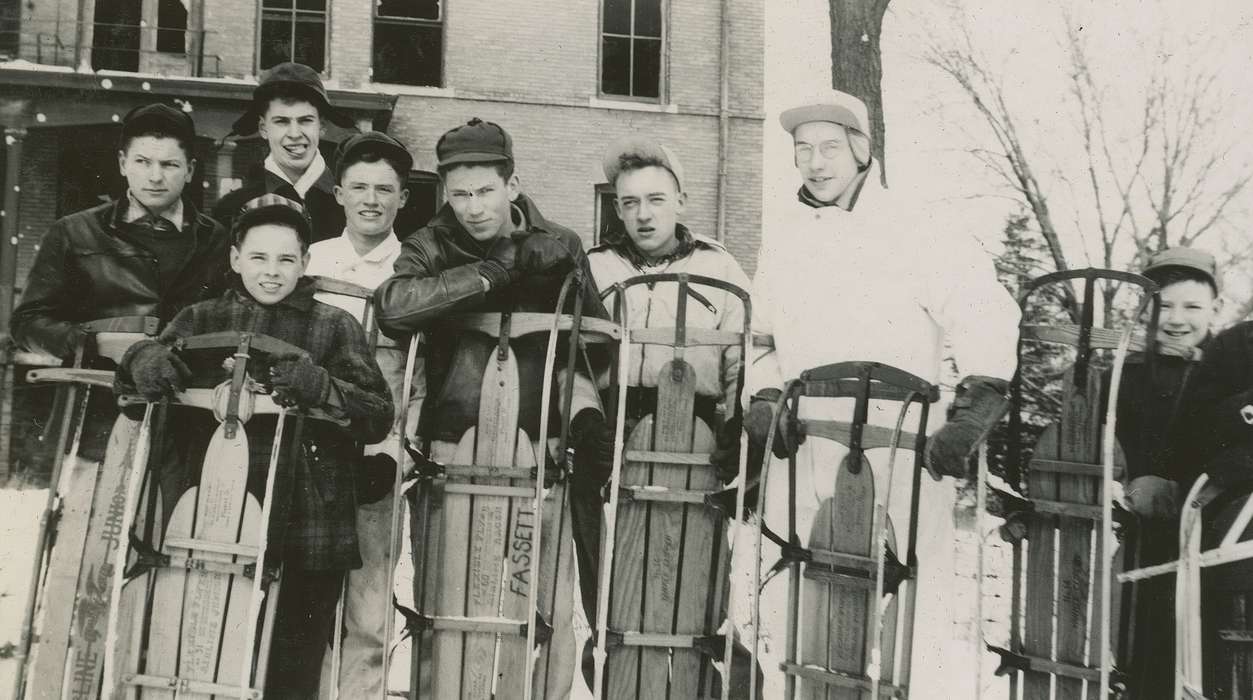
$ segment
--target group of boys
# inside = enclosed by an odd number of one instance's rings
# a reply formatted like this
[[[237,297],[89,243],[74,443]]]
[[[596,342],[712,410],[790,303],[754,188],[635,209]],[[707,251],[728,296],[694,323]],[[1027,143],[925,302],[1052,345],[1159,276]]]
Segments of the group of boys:
[[[437,330],[439,319],[461,312],[553,312],[561,285],[571,272],[582,271],[584,316],[608,317],[598,291],[646,272],[688,272],[751,287],[746,275],[723,245],[678,223],[688,199],[684,171],[673,150],[643,138],[629,139],[610,147],[603,164],[623,226],[586,254],[578,234],[547,219],[520,188],[510,135],[499,125],[474,119],[445,133],[434,147],[447,202],[429,223],[402,239],[393,228],[413,159],[403,144],[381,132],[358,133],[341,142],[332,168],[318,150],[325,123],[349,124],[330,103],[315,70],[284,63],[264,75],[235,133],[261,133],[270,153],[239,189],[219,202],[212,218],[197,211],[183,191],[195,173],[191,116],[161,103],[134,109],[123,122],[118,165],[128,184],[124,198],[58,220],[45,236],[12,324],[13,338],[26,348],[68,358],[84,339],[78,323],[109,316],[156,315],[167,324],[158,338],[134,344],[118,367],[118,385],[154,398],[178,391],[193,381],[176,348],[181,337],[221,330],[261,332],[297,346],[302,352],[270,358],[260,379],[280,404],[316,408],[350,427],[306,430],[295,465],[281,554],[288,572],[274,629],[267,697],[316,697],[344,579],[347,575],[341,697],[380,696],[388,572],[391,476],[402,459],[399,435],[420,435],[434,461],[449,460],[461,438],[478,423],[480,384],[498,342],[484,334]],[[1013,373],[1018,311],[980,251],[933,230],[908,202],[880,186],[865,106],[853,97],[832,90],[782,114],[803,183],[779,228],[772,228],[752,285],[756,328],[773,335],[774,346],[751,360],[744,400],[749,453],[761,455],[781,382],[809,367],[844,360],[880,360],[936,383],[946,339],[963,374],[948,420],[931,438],[925,462],[936,479],[922,494],[923,542],[913,684],[963,696],[941,673],[948,569],[954,487],[940,476],[966,477],[969,456],[1004,412],[1007,380]],[[1240,326],[1214,340],[1200,371],[1186,358],[1159,363],[1153,382],[1126,382],[1124,429],[1147,439],[1179,424],[1227,427],[1227,441],[1243,440],[1248,427],[1228,414],[1252,403],[1222,381],[1237,367],[1249,373],[1248,329]],[[611,473],[614,439],[597,385],[598,371],[566,358],[555,379],[571,387],[568,414],[573,461],[571,508],[582,608],[594,614],[602,489]],[[1145,271],[1163,286],[1162,340],[1173,345],[1203,346],[1218,299],[1213,260],[1196,251],[1168,250]],[[1172,449],[1131,438],[1129,503],[1145,517],[1172,517],[1181,475]],[[364,301],[318,293],[312,274],[374,289],[378,324],[393,339],[425,334],[425,364],[414,371],[409,426],[397,424],[405,367],[403,345],[385,340],[373,348],[361,324]],[[738,417],[740,353],[730,350],[694,354],[698,417],[719,410]],[[802,532],[833,486],[828,445],[791,436],[775,442],[777,457],[797,457]],[[546,340],[530,335],[510,342],[519,365],[519,427],[534,440],[539,435]],[[778,597],[765,592],[762,631],[766,697],[776,697],[783,614]],[[666,355],[647,348],[631,360],[632,402],[644,406]],[[688,318],[708,328],[738,329],[744,309],[725,293]],[[673,312],[657,289],[633,287],[630,307],[648,310],[635,325],[673,326]],[[167,508],[198,478],[199,464],[186,456],[162,478]],[[573,684],[575,662],[571,609],[553,618],[553,651],[572,661],[564,678]],[[728,480],[734,478],[740,421],[732,420],[713,458]],[[1178,399],[1189,376],[1215,395],[1199,404]],[[778,517],[786,488],[771,488],[764,518]],[[749,618],[742,601],[731,601],[731,615],[743,626]],[[749,546],[737,546],[735,567],[747,570]],[[908,492],[906,470],[898,470],[896,493]],[[253,459],[250,490],[266,465]],[[94,409],[113,422],[110,405]]]

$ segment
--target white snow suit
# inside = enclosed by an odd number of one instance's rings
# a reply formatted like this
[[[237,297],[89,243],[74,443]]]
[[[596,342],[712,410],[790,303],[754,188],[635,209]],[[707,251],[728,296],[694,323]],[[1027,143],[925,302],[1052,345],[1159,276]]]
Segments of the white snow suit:
[[[877,168],[872,168],[851,211],[835,207],[814,208],[795,200],[770,210],[753,290],[754,330],[773,334],[775,348],[753,358],[747,382],[752,394],[764,387],[779,387],[808,368],[844,361],[877,361],[901,369],[937,384],[948,345],[960,376],[975,374],[1009,379],[1013,372],[1019,310],[996,278],[991,261],[974,241],[956,233],[935,231],[905,198],[881,188]],[[955,482],[947,479],[938,483],[924,475],[920,495],[917,598],[910,686],[920,691],[912,697],[973,698],[973,642],[969,651],[956,651],[954,622],[969,624],[958,607],[974,605],[954,600],[953,558]],[[821,502],[832,497],[835,471],[848,449],[827,439],[811,438],[799,448],[797,472],[797,532],[805,545]],[[783,697],[783,676],[779,669],[786,637],[786,574],[771,580],[762,594],[760,664],[766,678],[764,697]],[[899,451],[893,473],[888,511],[896,532],[895,552],[905,558],[913,452]],[[765,523],[787,537],[787,464],[777,458],[767,472]],[[743,578],[733,614],[746,641],[752,612],[746,594],[751,585],[753,546],[742,538],[735,550],[734,572]],[[850,420],[852,399],[811,399],[801,417]],[[866,453],[874,471],[878,498],[887,487],[887,449],[873,449]],[[872,402],[869,423],[893,428],[900,403]],[[762,553],[763,571],[779,560],[779,549],[766,543]],[[944,421],[941,406],[932,406],[928,430],[932,434]],[[917,406],[903,424],[906,432],[917,429]]]

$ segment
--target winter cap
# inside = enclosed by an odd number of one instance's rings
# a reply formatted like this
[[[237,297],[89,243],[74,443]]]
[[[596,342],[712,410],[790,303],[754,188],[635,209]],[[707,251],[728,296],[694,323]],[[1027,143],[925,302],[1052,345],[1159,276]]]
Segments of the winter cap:
[[[678,191],[683,192],[684,170],[676,154],[669,147],[640,136],[631,136],[620,140],[611,146],[605,153],[603,159],[603,170],[608,183],[613,186],[623,170],[624,160],[634,159],[650,163],[656,163],[670,172],[676,181]]]
[[[249,109],[233,124],[232,133],[245,137],[256,132],[259,119],[263,116],[273,96],[281,90],[291,90],[303,95],[318,108],[320,116],[343,128],[351,128],[355,125],[350,118],[333,107],[317,71],[307,65],[291,62],[283,62],[263,72],[253,93],[253,99]]]
[[[490,163],[513,160],[512,140],[508,133],[498,124],[482,120],[476,117],[472,119],[464,125],[456,127],[443,134],[436,144],[437,166],[441,168],[452,164],[473,163]]]
[[[360,134],[355,134],[341,143],[337,150],[335,171],[336,183],[340,180],[345,169],[350,165],[360,161],[363,154],[371,153],[397,161],[403,171],[398,173],[402,182],[406,180],[413,165],[413,157],[397,139],[378,131],[368,131]]]
[[[807,122],[822,121],[831,122],[855,130],[868,137],[870,133],[868,111],[864,102],[851,94],[836,90],[825,90],[803,100],[796,106],[782,112],[779,119],[782,126],[788,133],[792,133],[800,125]]]
[[[1213,255],[1203,250],[1187,247],[1174,247],[1157,252],[1149,260],[1141,272],[1145,275],[1170,267],[1179,267],[1186,268],[1200,272],[1209,278],[1210,282],[1217,288],[1217,270],[1216,261]]]
[[[179,109],[162,103],[153,103],[132,109],[123,119],[122,136],[123,141],[145,133],[162,133],[181,140],[190,147],[195,137],[195,128],[191,115]]]
[[[246,202],[241,208],[241,213],[236,219],[232,228],[232,239],[237,247],[242,241],[243,234],[254,227],[266,224],[285,224],[295,229],[301,242],[302,249],[307,249],[312,239],[312,224],[302,204],[279,195],[270,193],[254,198]]]

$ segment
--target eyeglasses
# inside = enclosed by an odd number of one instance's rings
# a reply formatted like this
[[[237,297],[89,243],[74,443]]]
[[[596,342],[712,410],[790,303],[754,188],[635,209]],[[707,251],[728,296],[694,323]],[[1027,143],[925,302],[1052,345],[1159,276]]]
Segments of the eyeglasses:
[[[831,140],[823,142],[817,146],[819,153],[825,158],[833,158],[843,151],[847,149],[847,142],[838,140]],[[807,159],[812,156],[814,149],[813,144],[803,143],[797,143],[794,147],[795,157],[802,159]]]

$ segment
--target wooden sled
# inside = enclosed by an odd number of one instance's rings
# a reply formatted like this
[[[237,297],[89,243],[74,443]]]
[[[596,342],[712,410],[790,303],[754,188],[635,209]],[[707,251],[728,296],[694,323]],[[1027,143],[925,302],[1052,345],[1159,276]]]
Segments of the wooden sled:
[[[188,389],[158,406],[148,403],[135,448],[123,527],[128,536],[119,550],[110,594],[118,603],[109,619],[104,696],[112,698],[261,698],[279,585],[279,567],[272,560],[269,525],[284,431],[294,431],[290,444],[299,444],[303,412],[288,426],[288,411],[260,392],[247,373],[250,354],[300,352],[295,346],[260,334],[225,332],[189,337],[182,342],[182,351],[233,350],[234,365],[231,379],[214,389]],[[198,484],[180,495],[158,540],[145,542],[135,525],[149,461],[153,422],[165,422],[169,403],[211,411],[218,422],[209,439]],[[262,500],[246,490],[249,462],[247,422],[256,415],[277,415]],[[145,403],[140,397],[121,397],[124,404]],[[123,620],[119,611],[127,609],[131,600],[130,620]],[[313,410],[309,416],[341,424]]]
[[[742,357],[749,357],[751,306],[747,292],[721,280],[686,274],[653,274],[634,277],[612,288],[618,302],[617,316],[625,328],[631,327],[631,310],[625,306],[629,287],[670,282],[677,287],[675,327],[632,328],[622,339],[619,362],[618,390],[629,381],[623,370],[631,366],[633,349],[642,355],[645,344],[672,348],[673,358],[658,371],[656,407],[636,424],[616,460],[602,532],[593,695],[618,699],[730,697],[731,636],[720,633],[725,616],[730,555],[726,527],[743,508],[746,463],[742,458],[739,478],[729,494],[734,497],[734,512],[722,504],[728,495],[709,460],[715,445],[715,427],[695,415],[696,379],[694,367],[683,358],[686,350],[697,347],[738,348]],[[693,285],[724,291],[744,306],[744,327],[731,332],[688,325],[689,296],[708,304]],[[743,362],[737,384],[743,387]],[[714,661],[724,661],[720,674]]]
[[[58,700],[64,697],[87,700],[96,698],[102,672],[104,629],[108,613],[110,568],[120,532],[118,528],[126,486],[127,449],[137,424],[122,415],[116,417],[102,462],[87,462],[77,458],[92,390],[111,392],[113,371],[84,368],[84,349],[80,344],[72,367],[29,370],[27,380],[32,383],[56,382],[64,397],[65,412],[60,424],[47,505],[40,522],[26,610],[18,649],[14,696]],[[80,326],[93,337],[98,357],[118,362],[131,344],[156,334],[159,319],[152,317],[119,317],[88,322]],[[42,612],[35,651],[30,657],[37,611]]]
[[[1000,492],[1009,512],[1005,536],[1013,545],[1012,611],[1009,648],[986,645],[1000,659],[996,674],[1008,676],[1011,696],[1021,687],[1023,700],[1051,699],[1054,685],[1058,697],[1072,698],[1116,696],[1126,689],[1125,677],[1114,667],[1114,648],[1118,643],[1113,620],[1121,616],[1114,606],[1121,604],[1113,589],[1114,512],[1110,487],[1123,477],[1122,459],[1115,440],[1116,413],[1122,369],[1135,334],[1134,321],[1120,331],[1094,326],[1098,279],[1106,279],[1141,288],[1141,301],[1135,319],[1151,308],[1146,359],[1151,362],[1159,301],[1156,284],[1138,275],[1108,270],[1088,269],[1048,274],[1028,283],[1020,304],[1027,309],[1040,289],[1063,284],[1067,293],[1073,280],[1084,280],[1079,325],[1045,326],[1025,324],[1021,327],[1018,354],[1021,359],[1025,342],[1041,342],[1075,346],[1077,359],[1064,376],[1061,418],[1042,432],[1027,468],[1027,498]],[[1014,441],[1021,435],[1021,372],[1011,385],[1010,440]],[[1112,350],[1114,359],[1108,395],[1104,397],[1093,350]],[[981,459],[977,498],[981,509],[987,495],[987,464]],[[1015,447],[1009,462],[1021,460],[1022,447]],[[1098,414],[1103,398],[1107,406],[1105,416]]]
[[[855,700],[885,697],[909,698],[910,657],[916,592],[918,511],[929,405],[939,399],[939,388],[901,370],[871,362],[845,362],[808,370],[787,386],[775,409],[775,421],[798,435],[834,441],[848,448],[848,453],[834,469],[834,496],[821,503],[806,546],[797,532],[796,455],[789,459],[788,521],[786,538],[762,524],[761,534],[781,547],[782,553],[771,574],[788,570],[787,637],[781,669],[785,675],[785,698],[833,698]],[[898,559],[895,529],[888,516],[892,495],[890,491],[898,449],[914,450],[905,560]],[[854,398],[851,422],[799,418],[801,406],[811,399]],[[872,400],[898,402],[900,407],[895,429],[867,424]],[[885,448],[890,451],[883,481],[890,488],[883,494],[876,493],[876,479],[865,451]],[[919,404],[917,432],[904,432],[904,422],[913,404]],[[762,589],[759,537],[754,576],[755,591]],[[758,513],[764,512],[767,480],[763,477],[758,494]],[[754,602],[753,631],[760,626],[760,602]],[[767,439],[766,460],[769,464],[775,435]]]
[[[482,379],[478,423],[463,435],[449,464],[426,460],[414,465],[418,481],[414,509],[415,611],[408,611],[407,633],[413,638],[412,697],[511,698],[549,698],[567,693],[571,676],[560,669],[573,663],[573,631],[568,624],[553,627],[554,618],[568,619],[573,601],[573,543],[569,534],[569,511],[562,474],[547,472],[547,432],[559,333],[568,333],[575,358],[581,342],[614,342],[621,336],[616,324],[582,317],[581,280],[576,272],[564,284],[556,308],[563,309],[570,289],[574,288],[573,315],[516,312],[460,315],[440,321],[440,333],[484,333],[497,343]],[[550,334],[542,392],[538,455],[530,436],[518,424],[520,391],[517,364],[510,342],[533,332]],[[569,382],[562,420],[568,425]],[[555,533],[553,543],[544,539],[545,533]]]

